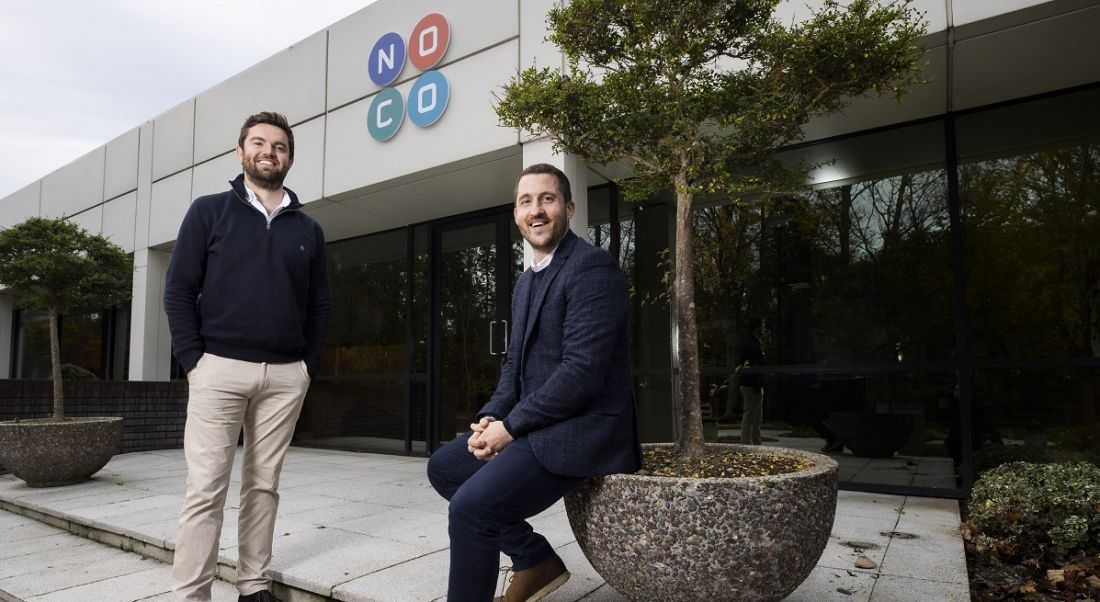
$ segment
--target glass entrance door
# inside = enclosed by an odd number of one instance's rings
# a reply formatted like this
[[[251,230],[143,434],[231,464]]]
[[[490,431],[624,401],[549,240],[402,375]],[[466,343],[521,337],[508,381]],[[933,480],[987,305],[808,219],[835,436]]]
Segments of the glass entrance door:
[[[507,343],[510,330],[510,299],[512,287],[522,270],[522,240],[507,208],[485,215],[437,225],[433,229],[432,325],[433,351],[431,397],[436,416],[432,450],[466,431],[477,410],[487,402],[496,386],[501,364],[507,356]]]

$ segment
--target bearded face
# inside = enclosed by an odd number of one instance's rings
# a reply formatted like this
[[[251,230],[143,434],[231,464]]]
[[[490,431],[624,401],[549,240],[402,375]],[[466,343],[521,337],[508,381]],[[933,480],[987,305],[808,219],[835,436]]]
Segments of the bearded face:
[[[281,128],[268,124],[258,124],[250,128],[242,146],[238,146],[237,153],[247,180],[259,187],[270,190],[276,190],[280,188],[292,164],[292,160],[289,155],[289,148],[287,136]]]

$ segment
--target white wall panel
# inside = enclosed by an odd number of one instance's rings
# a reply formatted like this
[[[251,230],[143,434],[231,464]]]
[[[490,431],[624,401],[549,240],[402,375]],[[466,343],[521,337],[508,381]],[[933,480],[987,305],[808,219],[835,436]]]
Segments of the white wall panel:
[[[134,191],[112,200],[106,202],[102,207],[103,218],[102,233],[126,251],[131,253],[134,249],[135,234],[137,193]]]
[[[326,32],[322,31],[269,58],[198,96],[196,100],[195,133],[195,162],[201,162],[233,149],[238,139],[240,127],[249,115],[262,111],[274,111],[283,113],[293,125],[319,115],[325,111]]]
[[[192,200],[201,196],[223,192],[229,189],[229,182],[241,174],[242,170],[235,152],[229,152],[195,167],[191,190]]]
[[[819,11],[825,4],[824,0],[782,0],[776,9],[774,16],[784,25],[788,25],[808,19],[814,11]],[[915,0],[912,5],[917,11],[922,12],[928,23],[927,33],[943,32],[947,26],[947,17],[946,0]],[[966,4],[975,0],[956,0],[955,4]],[[1001,0],[992,0],[997,3]]]
[[[73,215],[103,202],[104,163],[105,151],[104,147],[100,147],[45,177],[42,183],[41,212],[42,216],[55,217]]]
[[[195,100],[191,99],[157,117],[153,122],[152,177],[154,181],[192,166],[194,153],[194,120]]]
[[[1100,81],[1100,5],[1079,10],[974,38],[959,41],[955,47],[954,109],[964,109],[1089,83]]]
[[[320,199],[322,195],[324,160],[325,118],[323,116],[293,127],[296,143],[296,154],[294,162],[285,182],[286,186],[294,191],[302,203],[308,203]]]
[[[137,189],[138,156],[140,136],[138,128],[134,128],[106,145],[104,185],[104,199],[111,199]]]
[[[520,37],[519,68],[525,69],[531,66],[565,68],[563,56],[557,46],[545,39],[549,30],[547,19],[547,13],[554,6],[558,4],[558,0],[522,0],[519,4]]]
[[[101,205],[68,217],[67,220],[79,226],[91,234],[99,234],[102,232],[103,214],[103,206]]]
[[[152,188],[151,211],[149,227],[149,246],[151,247],[174,241],[178,233],[179,227],[192,199],[191,192],[192,170],[188,170],[154,183]]]
[[[135,249],[141,249],[148,246],[149,224],[150,220],[152,187],[153,129],[153,121],[147,121],[139,127],[138,183],[135,216],[134,243]]]
[[[8,227],[19,223],[30,217],[38,216],[40,211],[41,180],[28,185],[5,198],[0,201],[0,228]]]
[[[1034,6],[1046,3],[1051,0],[957,0],[952,3],[953,20],[954,26],[959,26]]]
[[[518,35],[518,0],[478,0],[472,3],[435,0],[391,0],[374,3],[335,24],[329,30],[328,108],[332,109],[374,93],[379,89],[370,79],[367,69],[370,52],[375,42],[385,33],[396,32],[408,43],[408,38],[418,21],[426,15],[434,12],[442,14],[450,23],[451,31],[450,44],[441,64],[447,64]],[[401,82],[419,74],[418,70],[406,61],[406,66],[397,81]]]
[[[369,135],[366,122],[371,97],[329,114],[325,155],[325,195],[329,197],[402,176],[516,144],[516,133],[512,129],[500,127],[493,106],[493,97],[515,72],[518,41],[513,41],[440,69],[449,81],[450,97],[448,108],[436,124],[423,129],[413,125],[407,117],[400,130],[387,142],[378,142]],[[410,82],[397,87],[403,98],[407,98]]]

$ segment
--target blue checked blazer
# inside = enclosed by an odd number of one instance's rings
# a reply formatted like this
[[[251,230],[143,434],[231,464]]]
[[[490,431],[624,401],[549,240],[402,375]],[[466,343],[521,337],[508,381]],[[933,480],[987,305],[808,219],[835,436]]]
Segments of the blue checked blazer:
[[[528,268],[517,281],[512,302],[512,328],[507,355],[496,390],[476,417],[491,416],[504,420],[504,426],[514,438],[526,437],[541,465],[552,473],[574,476],[591,476],[634,471],[640,467],[641,457],[630,368],[629,302],[623,273],[611,255],[582,240],[570,231],[559,245],[550,264],[537,282]]]

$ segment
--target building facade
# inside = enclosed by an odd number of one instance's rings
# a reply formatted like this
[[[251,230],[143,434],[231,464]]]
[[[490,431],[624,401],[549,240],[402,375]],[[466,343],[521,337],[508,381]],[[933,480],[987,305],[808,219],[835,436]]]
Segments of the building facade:
[[[841,480],[846,488],[956,496],[965,493],[976,470],[1002,456],[1100,457],[1096,434],[1100,377],[1100,110],[1100,4],[1095,0],[917,0],[927,19],[925,80],[897,104],[892,99],[858,98],[846,111],[808,125],[804,142],[784,150],[785,157],[817,164],[808,192],[781,198],[705,198],[696,210],[698,311],[704,399],[716,438],[731,435],[740,409],[735,371],[746,322],[763,315],[772,327],[765,348],[765,444],[817,449],[834,436],[844,440]],[[618,258],[631,283],[636,391],[645,440],[669,440],[675,435],[675,348],[665,281],[674,212],[666,194],[641,203],[623,203],[614,181],[628,172],[553,153],[548,143],[499,126],[492,105],[503,84],[528,65],[562,66],[561,53],[546,41],[545,15],[554,0],[479,0],[461,5],[435,0],[381,0],[139,126],[0,201],[0,228],[33,216],[65,217],[133,252],[133,300],[122,308],[92,308],[62,318],[63,359],[105,379],[166,380],[178,378],[162,303],[163,283],[178,226],[192,199],[223,190],[240,169],[233,151],[243,117],[258,110],[280,110],[295,125],[296,160],[287,182],[326,231],[335,310],[323,367],[311,390],[296,436],[298,444],[425,455],[460,432],[492,391],[506,350],[510,289],[524,266],[525,249],[509,211],[513,178],[527,163],[554,162],[570,175],[578,208],[571,227]],[[18,300],[0,293],[0,378],[49,378],[45,317],[19,309]],[[806,15],[803,2],[781,5],[783,22]]]

